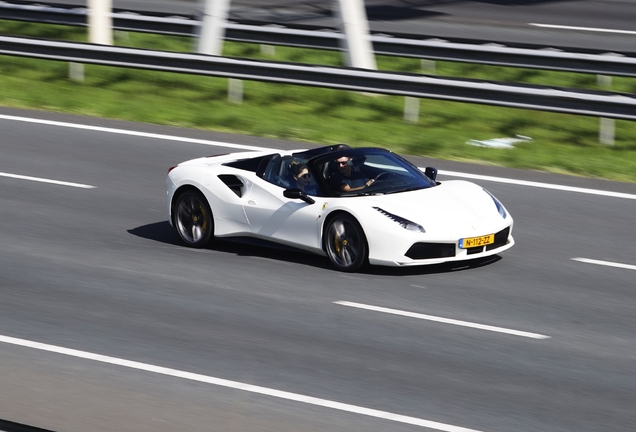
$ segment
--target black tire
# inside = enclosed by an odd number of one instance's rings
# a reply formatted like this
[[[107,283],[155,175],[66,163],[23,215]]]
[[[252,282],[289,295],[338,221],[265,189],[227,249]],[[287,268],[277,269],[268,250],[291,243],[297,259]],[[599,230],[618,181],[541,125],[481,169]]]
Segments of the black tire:
[[[338,270],[346,272],[355,272],[363,266],[367,264],[368,256],[368,247],[366,237],[363,230],[357,220],[349,214],[341,213],[330,220],[324,232],[324,245],[327,255],[332,263]]]
[[[209,242],[213,235],[214,227],[212,213],[208,203],[204,196],[199,191],[189,190],[180,194],[176,201],[174,209],[174,225],[179,235],[187,246],[195,248],[202,248]]]

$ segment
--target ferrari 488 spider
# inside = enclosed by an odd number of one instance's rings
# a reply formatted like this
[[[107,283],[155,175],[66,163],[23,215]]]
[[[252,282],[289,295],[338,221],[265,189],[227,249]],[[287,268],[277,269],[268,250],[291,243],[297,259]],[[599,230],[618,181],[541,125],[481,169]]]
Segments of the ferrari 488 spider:
[[[393,152],[378,148],[351,148],[344,144],[308,150],[245,152],[205,157],[183,162],[169,170],[167,178],[167,205],[170,222],[186,245],[197,248],[203,247],[215,237],[254,237],[283,244],[326,256],[338,270],[353,272],[365,264],[393,266],[423,265],[473,259],[500,253],[514,245],[512,232],[513,218],[496,197],[478,185],[462,180],[437,181],[437,171],[430,167],[423,171]]]

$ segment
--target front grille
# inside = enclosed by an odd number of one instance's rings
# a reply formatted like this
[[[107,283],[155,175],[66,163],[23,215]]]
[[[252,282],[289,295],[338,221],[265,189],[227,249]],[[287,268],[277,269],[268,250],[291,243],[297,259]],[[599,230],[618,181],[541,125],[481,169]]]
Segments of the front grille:
[[[468,248],[466,249],[467,253],[467,255],[471,255],[483,252],[484,248],[483,246],[477,246],[479,247]]]
[[[503,230],[495,234],[495,239],[494,243],[487,246],[486,247],[487,251],[491,250],[496,249],[503,246],[507,243],[510,231],[510,227],[508,227]]]
[[[405,255],[412,259],[428,259],[450,257],[455,256],[455,244],[437,243],[416,243],[409,249]]]

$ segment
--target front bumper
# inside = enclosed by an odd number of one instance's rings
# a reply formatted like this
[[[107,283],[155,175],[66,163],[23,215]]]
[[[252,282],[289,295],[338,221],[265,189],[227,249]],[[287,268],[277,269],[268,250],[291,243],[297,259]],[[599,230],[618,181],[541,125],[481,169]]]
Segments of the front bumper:
[[[369,257],[369,261],[371,265],[394,266],[419,266],[478,259],[498,254],[511,248],[515,243],[513,236],[511,235],[512,224],[495,233],[495,242],[489,245],[464,249],[458,247],[459,242],[459,238],[455,239],[427,241],[418,241],[407,244],[402,243],[401,247],[402,251],[395,255],[391,256],[388,255],[386,249],[381,253],[377,254],[371,253]]]

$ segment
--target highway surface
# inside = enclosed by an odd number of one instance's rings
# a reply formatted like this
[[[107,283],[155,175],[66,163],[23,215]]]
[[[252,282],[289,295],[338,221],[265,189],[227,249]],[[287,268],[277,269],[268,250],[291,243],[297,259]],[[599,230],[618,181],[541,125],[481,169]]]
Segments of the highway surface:
[[[459,38],[491,42],[585,48],[622,52],[634,52],[636,32],[636,0],[576,0],[564,1],[542,0],[443,1],[427,0],[365,0],[371,31],[378,33],[402,33],[441,38]],[[230,19],[266,23],[275,23],[287,26],[308,25],[330,28],[336,25],[332,15],[332,0],[313,1],[305,0],[232,0]],[[196,15],[201,9],[199,0],[113,0],[113,8],[145,13],[150,12],[170,13],[177,15]],[[38,3],[51,3],[82,6],[87,4],[87,0],[52,0]]]
[[[466,265],[395,269],[372,268],[354,275],[333,271],[327,259],[289,250],[223,241],[203,250],[185,249],[167,223],[164,182],[168,167],[188,158],[233,151],[239,146],[297,148],[297,143],[156,126],[0,108],[0,419],[54,431],[317,431],[393,431],[626,432],[636,428],[636,261],[633,218],[636,208],[636,185],[410,157],[418,166],[437,165],[441,181],[469,176],[499,197],[515,218],[516,247],[494,260]]]

